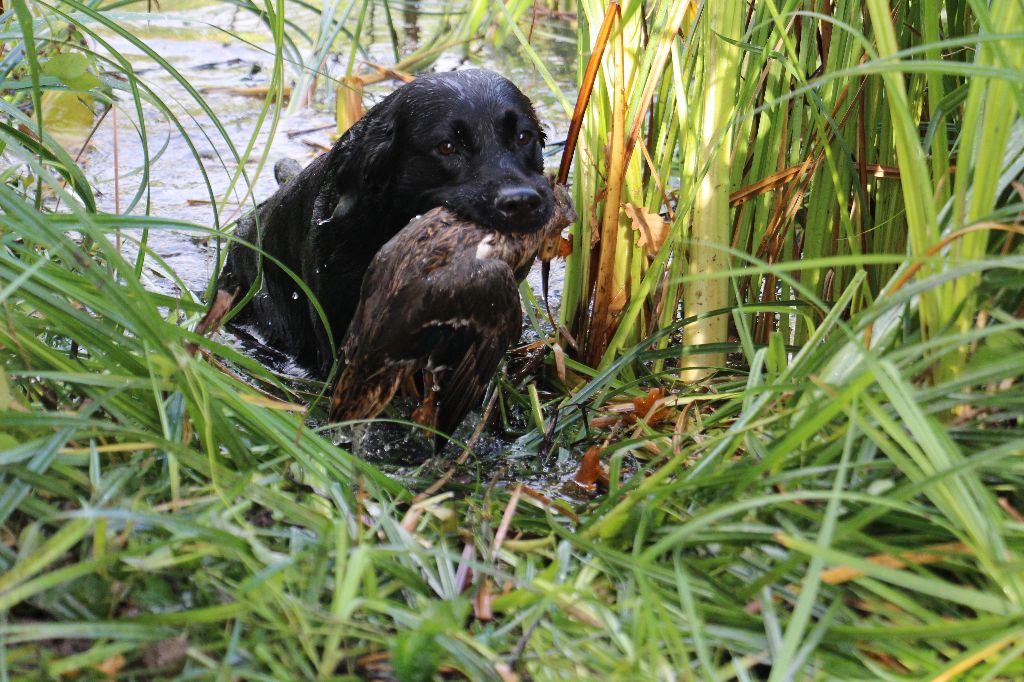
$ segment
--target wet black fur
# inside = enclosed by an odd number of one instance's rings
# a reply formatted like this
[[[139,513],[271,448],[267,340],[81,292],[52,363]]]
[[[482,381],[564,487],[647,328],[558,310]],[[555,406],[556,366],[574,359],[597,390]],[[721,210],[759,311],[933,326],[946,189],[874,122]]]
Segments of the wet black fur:
[[[364,274],[376,252],[415,216],[441,204],[472,221],[499,231],[536,231],[548,221],[553,209],[552,193],[542,173],[543,134],[530,101],[507,79],[487,71],[473,70],[423,76],[395,90],[367,113],[326,153],[320,156],[239,223],[237,236],[258,245],[303,279],[318,300],[327,316],[335,345],[340,343],[355,311]],[[269,259],[263,259],[264,286],[233,321],[256,329],[267,344],[291,354],[313,371],[324,375],[334,360],[334,350],[314,308],[295,281]],[[258,275],[258,254],[251,247],[236,243],[231,246],[217,288],[246,293]],[[508,197],[532,196],[529,205],[508,201]]]

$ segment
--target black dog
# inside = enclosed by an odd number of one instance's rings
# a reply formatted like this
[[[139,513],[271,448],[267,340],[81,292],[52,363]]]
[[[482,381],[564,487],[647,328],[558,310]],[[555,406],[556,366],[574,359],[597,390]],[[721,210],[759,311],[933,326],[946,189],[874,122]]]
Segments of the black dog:
[[[553,197],[542,167],[543,134],[530,101],[509,80],[488,71],[472,70],[423,76],[389,94],[339,139],[331,151],[320,156],[238,224],[237,236],[261,248],[304,281],[323,308],[335,344],[340,344],[357,306],[362,278],[376,252],[415,216],[438,206],[447,207],[463,218],[499,232],[534,231],[543,228],[553,213]],[[233,322],[254,327],[266,343],[295,356],[300,363],[324,375],[334,361],[334,351],[313,304],[287,272],[268,258],[262,259],[263,285]],[[217,285],[221,291],[246,293],[258,277],[261,258],[249,245],[233,243]]]

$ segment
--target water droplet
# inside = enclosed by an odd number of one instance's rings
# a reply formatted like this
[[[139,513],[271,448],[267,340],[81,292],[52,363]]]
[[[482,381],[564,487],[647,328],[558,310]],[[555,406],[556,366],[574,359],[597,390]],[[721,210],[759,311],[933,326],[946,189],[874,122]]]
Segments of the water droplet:
[[[431,388],[433,389],[431,390],[438,393],[441,389],[440,385],[436,383],[434,383]]]
[[[321,271],[321,270],[319,267],[315,269],[315,274],[319,275]]]
[[[322,219],[318,221],[317,220],[317,225],[320,226],[326,225],[330,222],[330,218],[326,218],[328,219]]]
[[[298,292],[293,292],[291,297],[293,301],[294,300],[298,300],[299,296]]]

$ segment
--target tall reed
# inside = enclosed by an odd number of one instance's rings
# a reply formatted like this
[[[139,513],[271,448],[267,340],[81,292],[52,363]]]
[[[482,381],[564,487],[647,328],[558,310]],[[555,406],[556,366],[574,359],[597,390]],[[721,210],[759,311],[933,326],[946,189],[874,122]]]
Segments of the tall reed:
[[[1013,159],[1012,124],[1019,118],[1017,74],[1022,56],[1014,36],[1023,23],[1016,3],[948,12],[943,2],[859,3],[837,0],[804,8],[802,3],[717,3],[713,7],[687,3],[625,3],[612,45],[635,45],[623,63],[613,48],[605,62],[577,158],[577,200],[585,210],[569,261],[562,317],[578,346],[579,358],[605,368],[625,346],[678,319],[693,318],[683,330],[684,350],[681,366],[724,366],[723,350],[734,348],[738,322],[726,309],[744,304],[755,342],[765,344],[776,333],[781,343],[800,344],[813,329],[800,322],[799,308],[807,304],[807,295],[769,274],[728,278],[729,268],[752,258],[772,263],[904,252],[923,259],[942,236],[985,219],[1008,186],[1007,165]],[[971,298],[979,280],[968,278],[920,295],[914,316],[926,338],[953,323],[964,331],[973,324]],[[869,266],[808,266],[798,280],[817,296],[829,301],[863,268],[868,275],[853,304],[856,310],[882,295],[896,268],[881,264]],[[975,259],[984,254],[990,231],[974,230],[952,242],[952,254]],[[604,6],[582,2],[581,52],[588,52]],[[966,360],[965,350],[939,362],[942,374],[956,373]],[[975,26],[986,27],[977,49],[966,58],[956,51],[973,40],[968,33]],[[624,124],[617,124],[616,102],[628,101]],[[941,265],[925,265],[918,276],[943,271]],[[966,191],[976,174],[981,183],[977,195]],[[953,172],[960,148],[968,150],[957,173]],[[689,382],[707,373],[682,372]]]

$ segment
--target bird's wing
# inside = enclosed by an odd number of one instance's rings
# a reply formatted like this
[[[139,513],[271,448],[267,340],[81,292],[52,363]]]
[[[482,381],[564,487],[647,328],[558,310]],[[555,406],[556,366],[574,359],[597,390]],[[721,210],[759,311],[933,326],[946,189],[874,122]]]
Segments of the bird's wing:
[[[387,307],[389,320],[379,322],[401,333],[379,334],[377,351],[386,357],[414,359],[419,368],[434,368],[438,386],[438,428],[449,434],[457,427],[466,413],[478,403],[487,384],[509,346],[520,337],[522,317],[517,283],[510,267],[504,261],[459,259],[435,271],[426,277],[409,283],[391,299]]]
[[[430,273],[449,262],[453,256],[451,246],[438,239],[438,233],[448,225],[435,219],[436,209],[417,219],[384,246],[372,261],[364,276],[360,291],[360,299],[343,345],[344,356],[354,361],[362,362],[364,357],[381,357],[381,347],[388,344],[389,339],[400,340],[410,323],[415,323],[417,315],[429,314],[429,308],[410,311],[404,300],[415,299]],[[398,343],[395,358],[405,357],[402,346]]]
[[[438,427],[443,433],[452,434],[469,411],[479,405],[485,389],[509,347],[520,338],[522,327],[522,313],[517,285],[513,272],[504,262],[490,260],[488,279],[490,286],[485,293],[489,306],[482,306],[476,316],[479,332],[476,340],[464,353],[459,363],[443,376],[443,385],[439,412]]]

